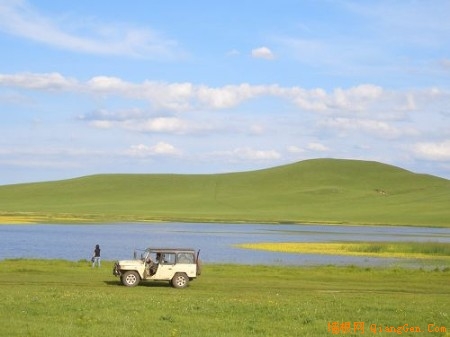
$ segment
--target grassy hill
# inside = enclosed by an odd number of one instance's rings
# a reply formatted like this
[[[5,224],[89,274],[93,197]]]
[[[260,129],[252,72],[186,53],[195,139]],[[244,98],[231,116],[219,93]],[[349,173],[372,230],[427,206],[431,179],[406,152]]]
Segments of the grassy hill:
[[[117,221],[166,221],[245,222],[294,222],[441,226],[450,227],[450,181],[433,176],[416,174],[399,168],[375,162],[332,159],[315,159],[258,171],[222,174],[196,175],[162,174],[113,174],[97,175],[59,181],[0,186],[0,223],[29,220],[46,222]]]

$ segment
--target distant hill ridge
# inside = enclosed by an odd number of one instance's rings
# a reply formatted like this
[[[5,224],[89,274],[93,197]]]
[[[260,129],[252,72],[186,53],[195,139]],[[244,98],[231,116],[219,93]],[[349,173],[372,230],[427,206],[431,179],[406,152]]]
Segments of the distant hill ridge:
[[[216,222],[323,223],[412,225],[450,227],[450,181],[430,175],[416,174],[400,168],[376,162],[338,159],[314,159],[257,171],[216,174],[103,174],[58,181],[0,186],[0,221],[14,217],[44,222],[121,221],[181,221]]]

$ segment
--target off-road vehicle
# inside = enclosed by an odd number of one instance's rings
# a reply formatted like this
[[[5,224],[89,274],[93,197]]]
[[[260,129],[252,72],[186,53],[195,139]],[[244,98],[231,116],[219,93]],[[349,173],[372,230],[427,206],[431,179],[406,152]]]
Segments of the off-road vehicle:
[[[121,281],[125,286],[132,287],[138,285],[141,280],[168,281],[174,288],[184,288],[195,278],[200,275],[201,269],[199,258],[199,252],[193,249],[147,248],[142,253],[138,259],[136,251],[135,251],[133,260],[122,260],[115,262],[113,269],[113,274],[120,277]]]

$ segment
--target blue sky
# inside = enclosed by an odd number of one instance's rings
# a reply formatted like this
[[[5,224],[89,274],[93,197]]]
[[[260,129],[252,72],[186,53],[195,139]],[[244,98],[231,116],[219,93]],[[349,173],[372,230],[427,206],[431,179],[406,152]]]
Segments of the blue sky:
[[[266,1],[235,0],[223,1],[103,1],[0,0],[0,41],[2,48],[0,67],[0,184],[55,180],[100,173],[218,173],[260,169],[313,158],[343,158],[380,161],[416,172],[450,178],[450,3],[443,0],[425,1],[300,1],[288,0]]]

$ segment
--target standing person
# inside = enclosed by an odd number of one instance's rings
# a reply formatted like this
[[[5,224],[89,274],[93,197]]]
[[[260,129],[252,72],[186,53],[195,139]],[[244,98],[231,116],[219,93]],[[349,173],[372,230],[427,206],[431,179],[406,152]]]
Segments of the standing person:
[[[98,265],[96,266],[101,267],[101,263],[100,252],[101,250],[98,244],[95,246],[94,253],[92,260],[92,267],[95,267],[95,265]]]

